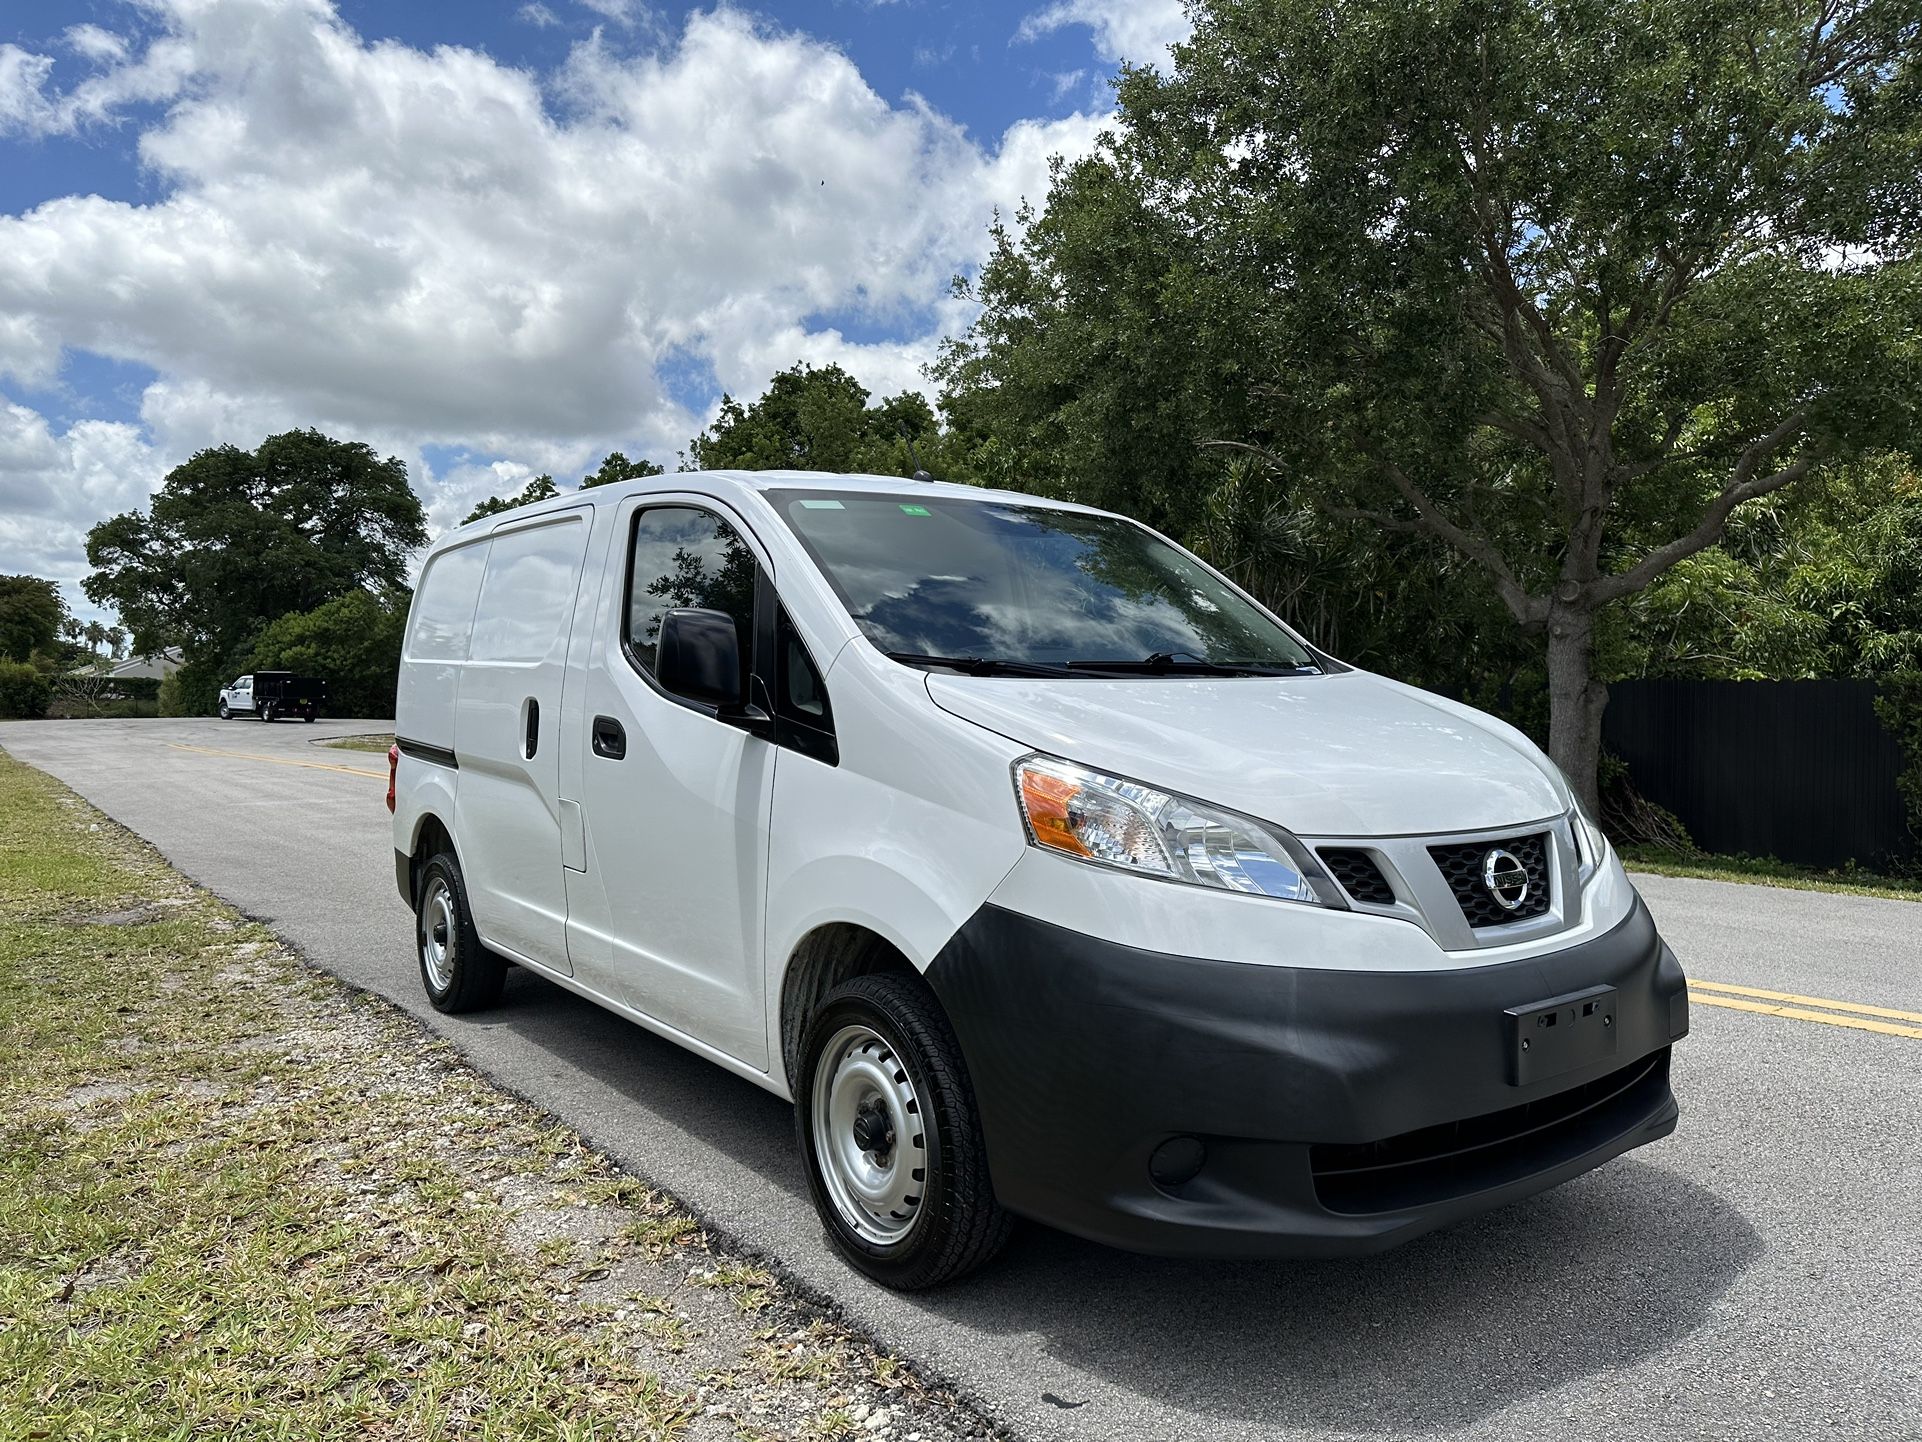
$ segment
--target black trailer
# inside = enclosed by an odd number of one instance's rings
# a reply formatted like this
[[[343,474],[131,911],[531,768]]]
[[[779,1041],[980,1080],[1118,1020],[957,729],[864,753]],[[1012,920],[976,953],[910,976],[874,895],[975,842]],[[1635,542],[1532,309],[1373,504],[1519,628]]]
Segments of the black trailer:
[[[326,682],[318,678],[301,676],[285,671],[258,671],[253,674],[253,697],[256,717],[265,722],[297,716],[304,721],[312,723],[326,699]]]

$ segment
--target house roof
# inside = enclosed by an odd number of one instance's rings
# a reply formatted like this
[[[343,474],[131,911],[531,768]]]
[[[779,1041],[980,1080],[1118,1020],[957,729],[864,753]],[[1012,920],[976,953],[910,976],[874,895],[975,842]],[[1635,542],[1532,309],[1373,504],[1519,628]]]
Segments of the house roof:
[[[172,647],[151,655],[130,657],[112,666],[107,673],[111,678],[162,678],[176,670],[183,664],[183,656],[180,648]]]

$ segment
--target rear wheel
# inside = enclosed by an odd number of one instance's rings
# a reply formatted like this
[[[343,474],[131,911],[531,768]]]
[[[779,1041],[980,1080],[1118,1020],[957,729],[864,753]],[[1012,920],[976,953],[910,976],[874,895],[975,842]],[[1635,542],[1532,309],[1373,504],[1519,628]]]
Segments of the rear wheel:
[[[423,867],[416,890],[418,959],[423,984],[431,1004],[444,1013],[458,1013],[487,1007],[499,999],[506,971],[505,959],[485,949],[474,927],[459,864],[451,853],[440,853]]]
[[[261,705],[259,712],[260,720],[267,723],[273,722],[276,718],[277,711],[274,703],[268,702]]]
[[[885,1285],[902,1290],[929,1288],[973,1270],[991,1259],[1007,1240],[1012,1220],[994,1198],[972,1091],[957,1041],[940,1008],[919,978],[877,973],[856,978],[829,994],[807,1027],[797,1088],[797,1126],[812,1196],[834,1245],[855,1267]]]

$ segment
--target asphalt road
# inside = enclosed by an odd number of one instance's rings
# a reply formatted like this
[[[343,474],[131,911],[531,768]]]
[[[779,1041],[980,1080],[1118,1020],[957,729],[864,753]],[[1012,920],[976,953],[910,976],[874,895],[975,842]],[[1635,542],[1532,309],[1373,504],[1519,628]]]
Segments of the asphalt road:
[[[156,845],[182,871],[279,931],[321,966],[398,1002],[506,1085],[544,1105],[631,1167],[843,1306],[848,1316],[1029,1439],[1459,1438],[1922,1437],[1922,1035],[1922,1016],[1887,1017],[1698,989],[1692,1037],[1678,1049],[1675,1083],[1685,1113],[1678,1134],[1551,1193],[1376,1258],[1336,1264],[1197,1265],[1135,1258],[1029,1226],[990,1272],[936,1295],[902,1298],[867,1285],[831,1256],[807,1202],[785,1104],[532,976],[514,972],[503,1006],[472,1018],[443,1018],[426,1006],[414,969],[409,918],[394,890],[382,757],[310,744],[369,726],[203,721],[8,723],[0,747],[54,775]],[[1695,980],[1922,1014],[1922,904],[1648,877],[1643,894]],[[1712,997],[1808,1014],[1771,1015],[1706,1003]]]

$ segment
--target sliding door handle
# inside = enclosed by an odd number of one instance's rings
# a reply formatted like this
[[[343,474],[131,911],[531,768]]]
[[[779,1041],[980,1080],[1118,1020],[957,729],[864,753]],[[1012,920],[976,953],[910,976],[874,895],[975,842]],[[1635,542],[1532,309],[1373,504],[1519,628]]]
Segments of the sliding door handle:
[[[608,759],[619,760],[624,758],[626,750],[625,732],[620,722],[611,717],[602,715],[594,718],[592,725],[592,749],[595,755]]]

